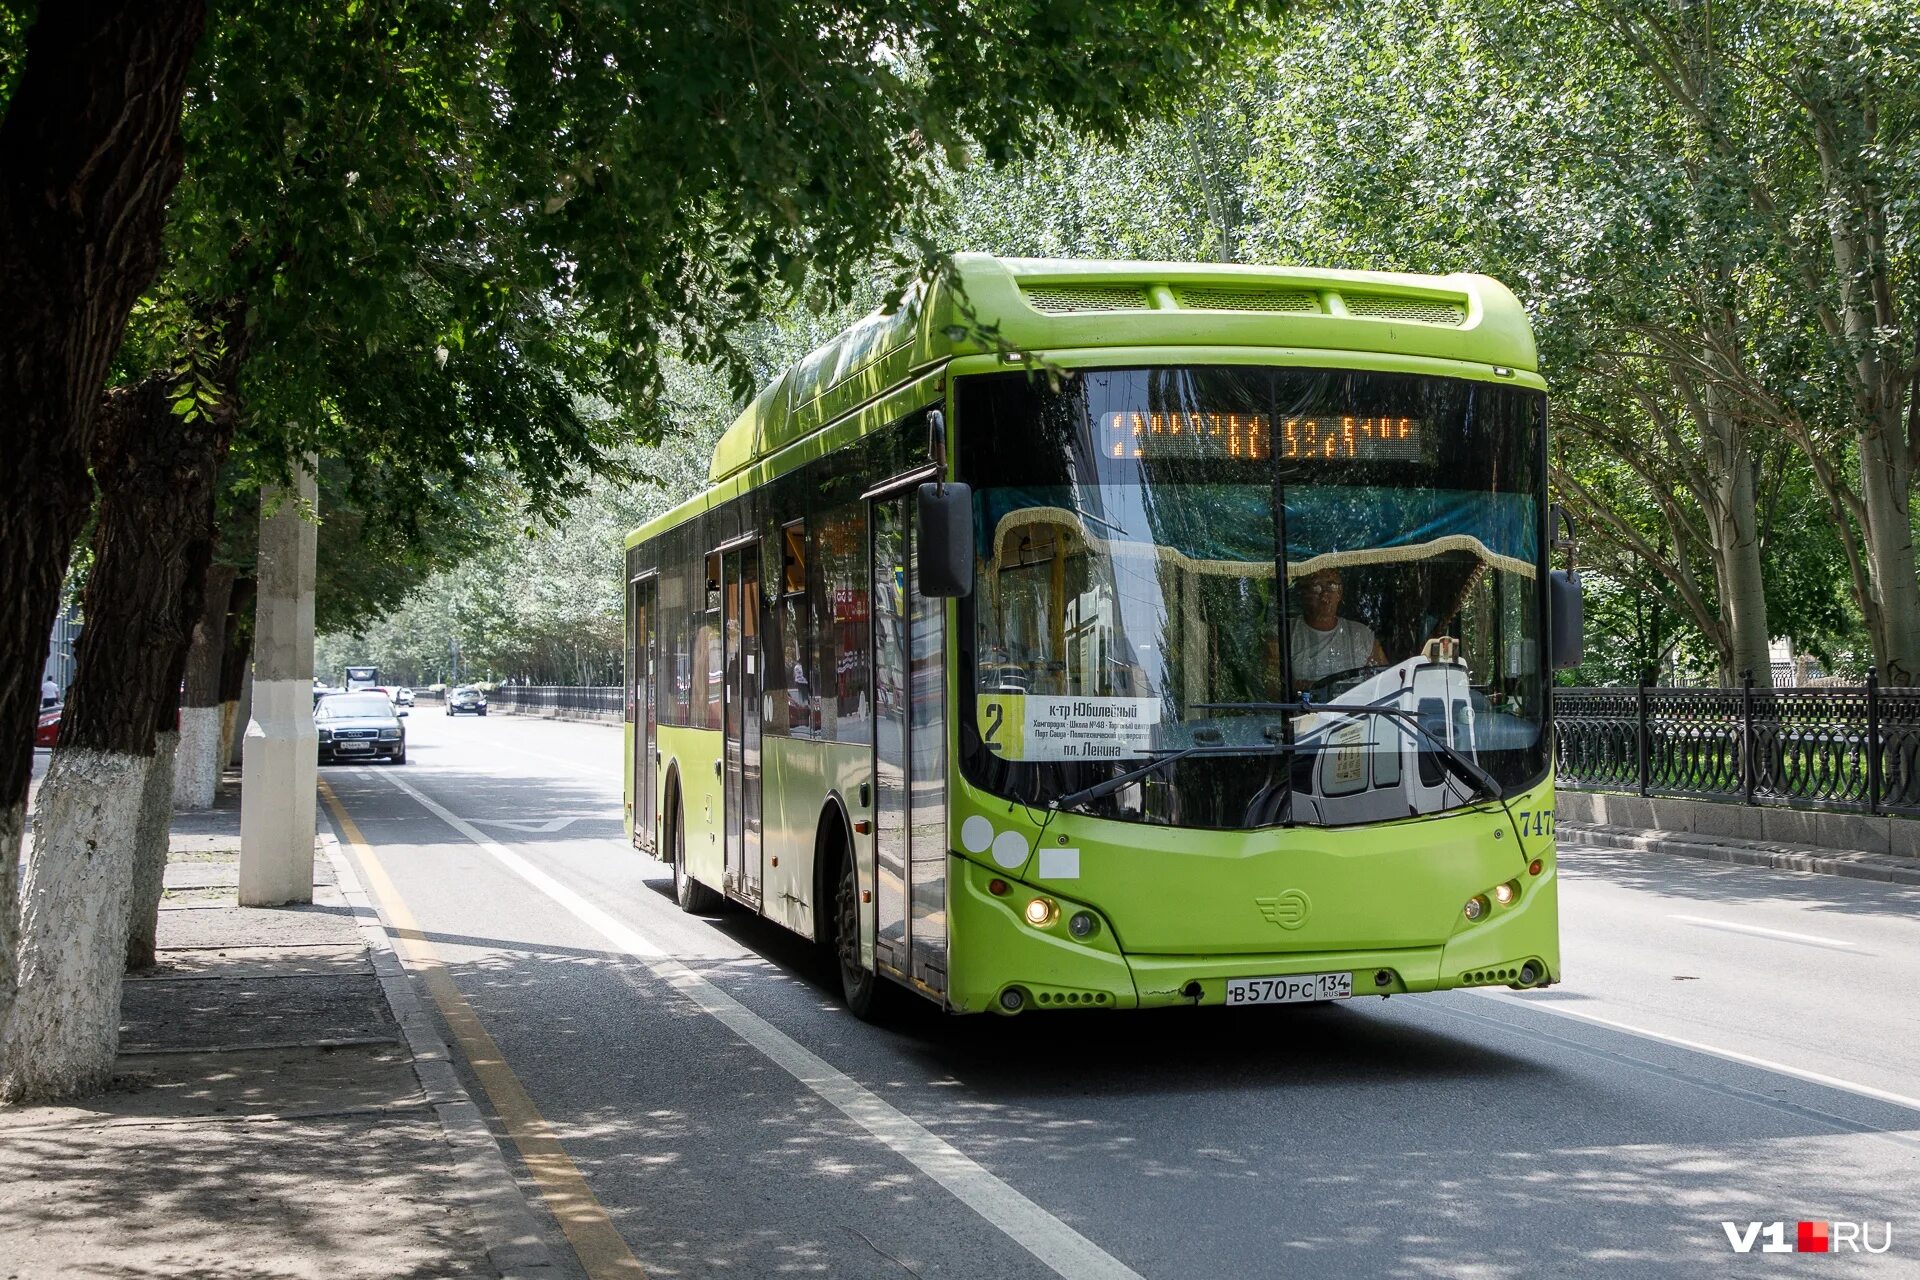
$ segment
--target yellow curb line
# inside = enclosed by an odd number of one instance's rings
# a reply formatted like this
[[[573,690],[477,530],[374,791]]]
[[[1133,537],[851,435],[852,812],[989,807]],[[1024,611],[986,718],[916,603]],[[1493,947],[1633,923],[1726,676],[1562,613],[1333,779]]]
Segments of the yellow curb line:
[[[326,781],[322,778],[317,785],[346,842],[352,846],[367,874],[370,889],[390,923],[395,944],[411,968],[419,974],[514,1143],[547,1204],[591,1280],[646,1280],[647,1275],[526,1091],[424,935],[373,850]]]

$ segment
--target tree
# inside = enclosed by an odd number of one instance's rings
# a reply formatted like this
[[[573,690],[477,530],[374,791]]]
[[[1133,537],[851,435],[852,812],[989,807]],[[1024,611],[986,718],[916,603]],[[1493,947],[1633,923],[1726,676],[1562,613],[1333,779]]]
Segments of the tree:
[[[398,12],[395,3],[295,6],[236,1],[217,28],[187,122],[192,164],[173,227],[173,263],[122,363],[128,402],[150,413],[147,433],[201,442],[200,475],[242,431],[240,454],[268,478],[307,452],[367,457],[463,479],[500,460],[542,511],[564,500],[583,474],[610,471],[631,422],[653,431],[665,352],[677,349],[752,376],[733,329],[813,280],[819,299],[847,297],[866,263],[925,203],[930,158],[971,138],[1001,157],[1033,147],[1049,111],[1067,122],[1115,132],[1169,97],[1259,6],[1156,3],[961,13],[935,3],[800,9],[771,2],[718,14],[702,6],[520,3]],[[79,959],[56,980],[57,940],[101,909],[92,886],[71,874],[80,844],[48,829],[35,850],[41,893],[20,948],[46,977],[19,1034],[0,1038],[1,1069],[28,1091],[64,1089],[97,1077],[111,1061],[96,962]],[[156,561],[186,572],[166,631],[184,637],[195,606],[190,585],[214,534],[207,520],[168,522],[158,502],[147,512]],[[113,705],[112,684],[163,688],[171,662],[155,645],[136,672],[97,667],[98,705]],[[44,804],[70,823],[72,771],[55,770]],[[132,838],[129,798],[91,838]],[[116,774],[124,797],[147,795],[148,762]],[[631,416],[588,417],[580,405],[594,396]],[[149,733],[126,744],[144,762],[155,748]],[[910,240],[895,255],[903,265],[925,257]],[[43,1073],[22,1052],[58,1066]]]
[[[36,672],[55,615],[71,548],[91,506],[90,454],[100,394],[130,309],[158,267],[165,205],[180,172],[178,124],[187,71],[205,19],[202,0],[65,0],[33,9],[31,25],[20,7],[0,10],[0,37],[10,55],[4,120],[0,120],[0,419],[8,423],[8,465],[0,470],[0,598],[8,601],[0,638],[0,896],[0,1029],[6,1024],[14,992],[15,869],[31,763],[30,731],[38,705]]]

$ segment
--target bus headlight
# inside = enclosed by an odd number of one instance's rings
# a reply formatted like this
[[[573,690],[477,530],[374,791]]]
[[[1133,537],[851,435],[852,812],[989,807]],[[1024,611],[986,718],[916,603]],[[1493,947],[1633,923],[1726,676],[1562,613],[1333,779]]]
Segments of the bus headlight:
[[[1477,921],[1485,916],[1489,907],[1485,898],[1477,895],[1468,899],[1463,908],[1463,915],[1469,921]]]
[[[1035,898],[1028,903],[1024,912],[1025,918],[1029,924],[1037,928],[1051,924],[1058,914],[1058,906],[1049,898]]]
[[[1075,939],[1084,940],[1092,936],[1097,928],[1097,920],[1089,911],[1078,911],[1068,920],[1068,930]]]
[[[1517,895],[1517,887],[1511,882],[1505,882],[1495,887],[1493,893],[1495,900],[1502,906],[1510,905],[1515,899]]]

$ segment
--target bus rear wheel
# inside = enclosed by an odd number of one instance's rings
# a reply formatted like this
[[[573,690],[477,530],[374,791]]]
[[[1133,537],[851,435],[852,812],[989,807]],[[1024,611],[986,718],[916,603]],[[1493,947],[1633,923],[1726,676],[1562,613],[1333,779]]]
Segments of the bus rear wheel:
[[[673,877],[676,900],[684,911],[695,914],[715,914],[721,909],[722,899],[718,893],[695,880],[687,871],[686,858],[686,840],[683,809],[676,795],[672,811],[673,851]]]

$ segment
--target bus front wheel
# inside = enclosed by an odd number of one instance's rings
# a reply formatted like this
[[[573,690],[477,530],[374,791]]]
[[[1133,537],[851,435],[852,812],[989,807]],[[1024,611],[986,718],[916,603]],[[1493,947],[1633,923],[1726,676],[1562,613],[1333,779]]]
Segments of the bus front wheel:
[[[688,872],[686,862],[686,839],[683,809],[676,794],[673,811],[673,879],[676,899],[683,910],[695,914],[714,914],[720,910],[723,901],[718,893],[695,880]]]
[[[853,858],[843,842],[839,846],[833,903],[833,953],[839,972],[843,999],[850,1012],[863,1021],[880,1022],[887,1016],[889,992],[876,974],[861,963],[858,890]]]

